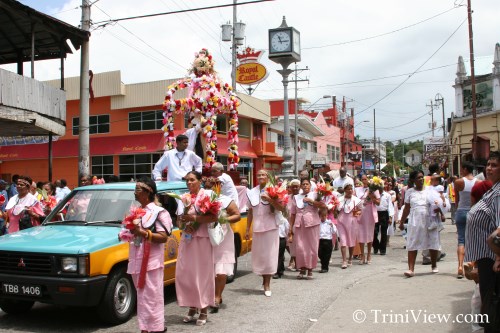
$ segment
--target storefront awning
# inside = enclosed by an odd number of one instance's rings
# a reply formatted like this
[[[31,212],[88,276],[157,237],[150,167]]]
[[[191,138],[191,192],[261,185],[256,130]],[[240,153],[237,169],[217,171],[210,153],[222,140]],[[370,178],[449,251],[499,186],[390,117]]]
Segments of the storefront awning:
[[[124,136],[104,137],[90,138],[90,156],[152,153],[162,153],[164,148],[164,139],[161,133],[145,134]],[[0,147],[0,161],[24,160],[35,159],[46,159],[48,156],[48,144],[25,144],[27,145],[5,146]],[[78,139],[72,139],[70,140],[60,140],[53,142],[53,158],[59,158],[78,157],[78,152],[79,148]],[[241,140],[238,145],[238,149],[240,157],[251,158],[258,158],[249,141],[245,140]],[[223,155],[227,155],[229,145],[227,139],[221,137],[218,141],[218,154]],[[182,134],[180,132],[174,134]]]
[[[90,138],[90,156],[130,154],[163,152],[163,138],[161,133],[147,134],[123,136]],[[35,159],[46,159],[48,156],[48,144],[29,144],[27,145],[21,145],[0,147],[0,160],[5,161]],[[53,157],[57,158],[78,157],[79,146],[78,139],[70,140],[60,140],[53,142]]]

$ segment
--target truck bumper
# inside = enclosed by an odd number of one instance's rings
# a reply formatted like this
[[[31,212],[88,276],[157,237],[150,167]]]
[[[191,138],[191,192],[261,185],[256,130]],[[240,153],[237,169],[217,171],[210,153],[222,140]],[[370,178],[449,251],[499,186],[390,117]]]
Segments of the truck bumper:
[[[60,305],[92,307],[98,305],[103,294],[106,284],[107,276],[103,275],[94,277],[82,277],[78,278],[64,277],[59,277],[33,276],[5,274],[0,274],[0,288],[4,283],[13,284],[20,286],[40,286],[42,292],[41,296],[31,296],[6,294],[2,287],[0,290],[0,298],[40,302]]]

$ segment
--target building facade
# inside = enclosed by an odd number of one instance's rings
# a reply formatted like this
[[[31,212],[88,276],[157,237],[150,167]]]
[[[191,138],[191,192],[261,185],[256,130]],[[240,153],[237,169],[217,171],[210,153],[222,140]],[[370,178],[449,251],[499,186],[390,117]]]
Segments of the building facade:
[[[490,151],[499,149],[500,133],[499,129],[500,121],[498,118],[500,114],[500,44],[496,43],[495,47],[492,73],[481,75],[475,75],[476,105],[477,149],[476,160],[473,162],[477,165],[485,165]],[[451,169],[452,174],[458,174],[460,169],[461,162],[465,160],[472,161],[472,147],[473,130],[471,81],[466,71],[463,59],[460,56],[457,67],[457,76],[455,80],[455,111],[449,121],[449,133]]]
[[[163,153],[164,141],[162,127],[163,114],[162,105],[167,87],[177,80],[164,80],[132,84],[122,84],[120,71],[113,71],[94,75],[91,87],[94,97],[90,102],[90,168],[92,175],[105,178],[111,175],[117,175],[123,182],[146,176],[150,177],[153,167]],[[242,102],[239,108],[239,143],[238,148],[241,160],[237,169],[241,176],[253,182],[255,171],[263,167],[262,156],[275,156],[274,145],[266,143],[267,126],[270,122],[269,102],[238,93]],[[79,76],[65,79],[67,95],[66,133],[53,143],[53,168],[55,178],[65,178],[70,186],[76,186],[78,181],[79,84]],[[0,174],[29,174],[34,180],[46,180],[48,164],[46,144],[33,144],[21,146],[0,147]],[[227,166],[228,145],[227,140],[228,120],[226,115],[220,115],[217,120],[218,136],[218,160]],[[187,118],[181,114],[176,114],[174,119],[176,135],[183,133],[187,126]],[[174,98],[185,98],[188,94],[186,89],[177,91]],[[59,87],[59,80],[46,82]]]

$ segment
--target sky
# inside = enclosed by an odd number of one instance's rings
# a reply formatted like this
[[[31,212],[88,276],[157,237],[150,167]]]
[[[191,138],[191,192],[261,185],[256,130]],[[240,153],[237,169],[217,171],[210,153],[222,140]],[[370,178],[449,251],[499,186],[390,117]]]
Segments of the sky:
[[[279,26],[284,15],[289,25],[300,31],[302,48],[299,68],[309,67],[298,76],[309,81],[298,83],[298,97],[309,101],[308,110],[323,110],[332,106],[332,98],[322,96],[335,96],[338,104],[345,98],[348,110],[355,109],[355,133],[362,138],[373,138],[374,127],[373,114],[375,109],[376,135],[385,141],[414,141],[430,135],[430,105],[439,93],[443,98],[446,119],[455,111],[454,87],[458,57],[463,56],[468,74],[470,73],[467,0],[420,0],[416,1],[386,0],[377,1],[369,0],[276,0],[238,6],[238,21],[246,23],[245,46],[266,51],[260,60],[270,72],[268,79],[257,86],[253,96],[264,99],[282,99],[284,94],[280,75],[275,71],[281,67],[268,59],[268,30]],[[231,7],[131,20],[103,26],[99,22],[119,18],[233,3],[230,0],[94,0],[91,11],[93,24],[90,42],[90,68],[95,73],[120,69],[123,82],[127,84],[175,78],[186,76],[195,52],[207,47],[216,61],[216,70],[223,81],[231,83],[231,56],[230,43],[221,41],[221,25],[232,20],[233,15]],[[476,75],[491,73],[495,44],[500,42],[500,21],[498,15],[500,4],[497,0],[472,0],[474,45]],[[81,19],[81,0],[21,0],[22,3],[78,27]],[[59,60],[38,62],[35,67],[35,75],[38,80],[58,79],[59,75]],[[66,57],[65,72],[67,77],[79,75],[80,51]],[[442,107],[434,106],[435,136],[442,136]],[[292,82],[288,94],[292,99],[295,93]],[[12,71],[17,71],[14,65],[1,66]],[[25,73],[29,73],[29,64],[25,64]],[[242,92],[245,87],[238,85],[237,89]],[[237,0],[240,3],[254,0]]]

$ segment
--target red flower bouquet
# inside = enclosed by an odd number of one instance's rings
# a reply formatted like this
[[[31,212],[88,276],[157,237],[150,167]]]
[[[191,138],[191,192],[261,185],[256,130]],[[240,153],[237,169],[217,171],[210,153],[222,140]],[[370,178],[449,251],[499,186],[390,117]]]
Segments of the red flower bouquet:
[[[140,219],[144,216],[146,212],[143,208],[133,206],[130,210],[130,214],[126,216],[122,222],[125,228],[121,230],[118,237],[122,241],[126,242],[130,242],[134,240],[134,235],[129,231],[134,229],[140,222]]]
[[[321,176],[320,175],[320,180],[321,180],[317,185],[315,191],[317,194],[317,201],[320,201],[325,197],[331,196],[333,192],[333,189],[330,183],[325,183],[325,182]]]

